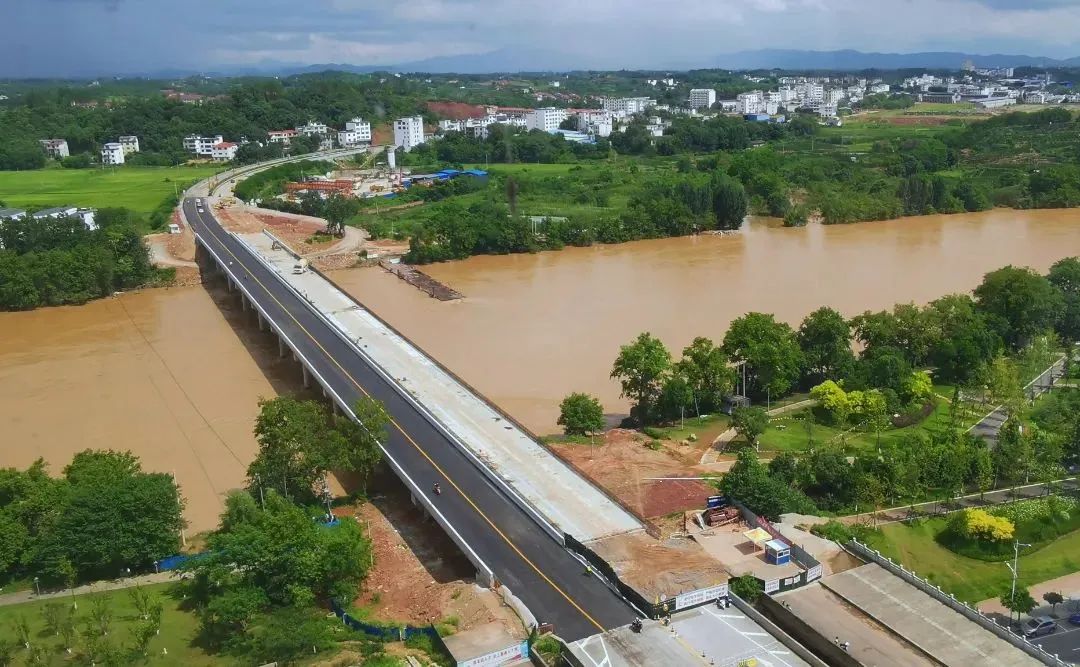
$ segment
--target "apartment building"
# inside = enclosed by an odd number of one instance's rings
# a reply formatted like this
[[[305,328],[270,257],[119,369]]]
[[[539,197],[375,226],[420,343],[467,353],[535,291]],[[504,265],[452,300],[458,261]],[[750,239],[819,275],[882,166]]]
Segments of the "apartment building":
[[[344,130],[338,131],[338,143],[342,146],[352,146],[371,142],[372,138],[370,123],[365,121],[358,117],[346,122]]]
[[[418,116],[398,118],[394,123],[394,145],[401,148],[406,152],[410,152],[412,148],[425,142],[423,123],[422,117]]]
[[[299,132],[293,128],[288,130],[273,130],[268,132],[268,138],[271,143],[280,143],[286,146],[290,145],[292,139],[298,136]]]
[[[558,129],[563,121],[567,118],[567,113],[565,109],[550,107],[531,110],[526,116],[526,128],[529,130],[540,130],[546,132],[552,132]]]
[[[197,135],[190,135],[184,138],[183,143],[184,149],[188,152],[207,157],[212,156],[214,146],[224,141],[222,135],[205,136]]]
[[[693,108],[710,108],[716,103],[716,91],[713,89],[692,89],[689,94],[689,105]]]
[[[219,142],[212,147],[211,157],[215,161],[230,161],[235,158],[238,148],[238,144],[231,142]]]
[[[641,113],[651,107],[656,105],[655,99],[644,97],[634,97],[632,98],[605,98],[602,105],[604,109],[618,115],[626,116]]]

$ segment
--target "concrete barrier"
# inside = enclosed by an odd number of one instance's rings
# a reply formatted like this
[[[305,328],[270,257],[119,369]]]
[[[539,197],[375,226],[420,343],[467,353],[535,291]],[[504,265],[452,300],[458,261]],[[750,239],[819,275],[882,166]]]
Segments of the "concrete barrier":
[[[848,653],[813,628],[798,616],[771,597],[763,594],[754,604],[754,608],[797,641],[824,658],[831,665],[838,667],[861,667],[861,663]]]
[[[522,601],[514,595],[510,589],[504,585],[500,585],[495,589],[503,600],[518,616],[527,630],[531,631],[539,626],[538,622],[534,615]]]
[[[1065,662],[1024,638],[999,625],[968,604],[964,603],[896,563],[879,552],[853,539],[846,546],[860,557],[873,562],[921,590],[940,602],[1036,659],[1052,667],[1067,667],[1069,663]]]
[[[261,254],[242,239],[237,237],[257,260],[280,280],[286,287],[300,298],[316,316],[320,318],[338,337],[361,356],[399,395],[416,408],[424,418],[462,452],[478,470],[502,491],[504,495],[524,511],[557,543],[564,545],[563,532],[559,530],[536,508],[516,491],[497,473],[481,461],[471,449],[408,391],[382,368],[375,360],[323,313],[306,299],[302,293],[278,272],[276,268],[265,261]],[[264,229],[262,233],[296,259],[301,257],[278,237]],[[335,284],[328,281],[336,289],[355,301],[350,295]],[[411,341],[390,329],[411,345]],[[431,360],[429,355],[416,348],[422,354]],[[312,271],[324,278],[322,272]],[[372,312],[365,307],[365,311]]]
[[[457,531],[430,499],[425,491],[421,489],[380,442],[380,448],[387,462],[413,495],[459,547],[477,570],[477,578],[488,587],[493,587],[495,580],[494,573]],[[228,268],[228,264],[206,243],[196,236],[196,241],[215,259],[222,270],[226,272],[263,319],[267,322],[272,329],[323,387],[342,411],[355,421],[363,426],[351,407],[320,374],[289,337],[274,320],[270,318],[258,301],[253,298],[246,284]]]

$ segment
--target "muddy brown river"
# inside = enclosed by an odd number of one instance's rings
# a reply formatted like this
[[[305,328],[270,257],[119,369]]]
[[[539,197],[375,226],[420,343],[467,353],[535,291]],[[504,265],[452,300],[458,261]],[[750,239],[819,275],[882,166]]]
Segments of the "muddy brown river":
[[[952,292],[972,290],[987,271],[1012,263],[1044,270],[1061,257],[1080,254],[1080,210],[1015,211],[1002,209],[982,213],[923,217],[851,225],[784,228],[767,221],[751,221],[740,235],[674,238],[525,255],[486,256],[424,267],[426,272],[467,296],[463,301],[439,302],[377,268],[335,273],[335,278],[358,298],[537,433],[556,432],[557,404],[569,391],[586,391],[599,397],[608,413],[625,413],[629,406],[608,374],[619,347],[646,329],[661,338],[675,355],[698,334],[720,342],[731,320],[749,311],[770,312],[794,325],[813,309],[826,304],[848,315],[910,301],[922,303]]]
[[[599,395],[609,413],[624,413],[628,407],[608,373],[619,346],[645,329],[661,337],[675,353],[698,334],[721,340],[730,320],[750,310],[772,312],[793,324],[823,303],[849,315],[901,301],[925,302],[947,293],[972,289],[986,271],[1011,263],[1044,270],[1059,258],[1080,253],[1080,210],[1026,211],[999,210],[979,214],[918,218],[844,226],[785,229],[756,220],[740,236],[680,238],[525,255],[483,257],[426,267],[427,272],[467,295],[461,302],[439,302],[376,268],[339,271],[333,277],[390,322],[536,432],[554,432],[558,401],[571,390]],[[74,453],[86,448],[127,449],[139,454],[146,469],[175,473],[183,487],[191,531],[214,527],[225,491],[243,485],[245,468],[257,449],[251,431],[258,398],[299,389],[297,365],[277,359],[276,344],[217,286],[150,290],[79,306],[0,314],[0,466],[24,466],[41,456],[58,472]]]

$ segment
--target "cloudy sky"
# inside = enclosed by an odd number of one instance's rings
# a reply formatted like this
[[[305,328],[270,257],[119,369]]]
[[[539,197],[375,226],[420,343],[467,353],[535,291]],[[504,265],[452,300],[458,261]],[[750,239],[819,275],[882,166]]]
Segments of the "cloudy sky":
[[[439,56],[482,53],[504,49],[573,55],[582,68],[672,67],[680,63],[703,64],[716,54],[759,48],[832,49],[897,52],[944,50],[978,53],[1018,53],[1056,57],[1080,56],[1080,0],[333,0],[0,0],[0,77],[133,73],[169,69],[206,69],[270,63],[389,65]]]

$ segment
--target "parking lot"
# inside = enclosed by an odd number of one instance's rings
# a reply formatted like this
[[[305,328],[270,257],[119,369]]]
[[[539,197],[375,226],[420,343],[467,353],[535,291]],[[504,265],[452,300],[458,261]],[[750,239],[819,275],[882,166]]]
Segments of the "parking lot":
[[[1058,655],[1060,659],[1073,664],[1080,664],[1080,626],[1070,624],[1066,618],[1056,619],[1057,629],[1051,634],[1033,639],[1032,643],[1040,646],[1049,653]]]

